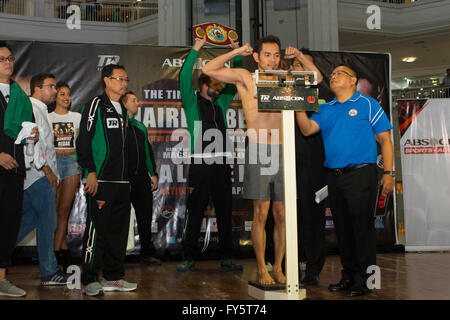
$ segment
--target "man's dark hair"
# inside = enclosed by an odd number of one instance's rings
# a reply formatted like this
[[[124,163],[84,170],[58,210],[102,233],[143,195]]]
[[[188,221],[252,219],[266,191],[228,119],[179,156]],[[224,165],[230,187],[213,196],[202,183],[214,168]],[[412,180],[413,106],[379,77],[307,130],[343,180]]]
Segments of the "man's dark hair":
[[[6,47],[8,50],[12,51],[10,47],[7,45],[6,41],[0,40],[0,48]]]
[[[115,64],[107,64],[109,65],[104,66],[102,70],[101,77],[103,85],[105,85],[103,79],[106,77],[108,77],[112,76],[114,70],[117,69],[121,69],[125,71],[125,67],[121,65]]]
[[[354,68],[348,65],[344,64],[342,64],[335,66],[333,69],[333,70],[339,67],[345,67],[349,69],[354,73],[354,77],[358,79],[357,80],[359,79],[358,74]]]
[[[209,85],[211,81],[211,80],[210,76],[207,75],[203,73],[203,75],[202,73],[198,79],[199,90],[201,90],[203,86],[203,84],[206,84],[208,87]]]
[[[128,95],[133,95],[137,96],[136,95],[133,91],[129,91],[127,92],[120,97],[119,101],[120,101],[123,105],[128,98]]]
[[[44,81],[49,78],[55,79],[55,77],[53,74],[49,73],[39,73],[41,74],[34,75],[31,79],[30,84],[31,96],[33,95],[36,87],[42,88]]]
[[[266,43],[276,43],[280,49],[281,51],[281,46],[280,39],[277,37],[273,35],[269,35],[267,36],[257,40],[256,43],[254,50],[254,52],[258,53],[259,54],[262,49],[263,44]]]

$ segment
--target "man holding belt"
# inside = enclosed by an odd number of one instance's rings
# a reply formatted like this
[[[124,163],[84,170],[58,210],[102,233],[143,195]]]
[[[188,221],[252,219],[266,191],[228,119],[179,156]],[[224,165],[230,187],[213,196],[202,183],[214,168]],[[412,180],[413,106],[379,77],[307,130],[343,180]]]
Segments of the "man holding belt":
[[[195,95],[192,83],[192,71],[200,50],[206,42],[206,38],[197,40],[190,51],[180,72],[180,88],[182,103],[185,112],[191,139],[191,155],[193,162],[190,166],[188,182],[191,192],[188,197],[187,208],[187,218],[184,235],[183,262],[178,266],[177,271],[187,271],[195,269],[194,262],[203,214],[207,207],[210,193],[212,197],[218,224],[219,242],[221,257],[221,269],[225,271],[242,270],[242,265],[235,262],[233,258],[232,227],[232,201],[231,168],[226,162],[226,155],[219,150],[227,150],[227,128],[226,113],[237,91],[235,85],[228,85],[224,87],[222,83],[213,78],[203,74],[198,78],[199,92]],[[214,140],[214,151],[209,154],[205,151],[211,142],[200,138],[205,136],[208,132],[215,132],[224,139]],[[243,65],[240,55],[234,61],[234,67]],[[233,43],[232,48],[238,45]]]
[[[366,284],[368,276],[367,271],[368,267],[376,264],[376,244],[374,222],[374,211],[376,203],[378,181],[376,168],[377,154],[377,147],[376,142],[380,143],[385,169],[381,182],[383,186],[382,194],[385,196],[393,190],[394,182],[393,161],[393,148],[390,136],[391,125],[385,113],[377,101],[360,93],[356,90],[357,78],[356,72],[346,65],[340,65],[334,69],[330,77],[330,87],[337,97],[333,100],[320,106],[319,112],[312,115],[309,120],[305,112],[296,112],[296,119],[302,133],[306,136],[311,135],[321,130],[323,138],[325,151],[325,160],[324,165],[328,170],[327,178],[331,208],[341,256],[342,269],[342,278],[339,283],[330,285],[329,290],[333,292],[349,290],[349,296],[360,296],[370,292]]]

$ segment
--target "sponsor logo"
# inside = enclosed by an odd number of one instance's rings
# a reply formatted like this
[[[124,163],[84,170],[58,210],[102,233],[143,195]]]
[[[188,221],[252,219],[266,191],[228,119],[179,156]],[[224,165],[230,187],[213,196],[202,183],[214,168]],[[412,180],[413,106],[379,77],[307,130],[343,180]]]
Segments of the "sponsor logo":
[[[440,147],[405,147],[404,150],[404,154],[446,154],[450,153],[450,146],[442,146]]]
[[[307,102],[310,103],[315,103],[316,102],[316,98],[313,96],[308,96],[307,98]]]
[[[115,118],[108,118],[106,119],[107,123],[107,128],[111,129],[112,128],[119,128],[119,120]]]
[[[272,100],[283,101],[304,101],[304,97],[294,96],[274,96],[273,95]]]
[[[184,65],[185,59],[175,58],[165,58],[161,66],[161,68],[180,68]],[[194,69],[201,69],[204,65],[210,61],[211,60],[206,59],[198,58],[194,64]],[[225,62],[225,67],[230,68],[232,63],[228,62],[226,64]]]
[[[113,113],[114,112],[112,107],[107,107],[107,108],[106,112],[111,113]]]
[[[305,99],[304,97],[300,96],[289,96],[291,95],[283,96],[272,96],[272,98],[271,99],[270,95],[260,95],[260,102],[266,102],[275,101],[285,101],[289,102],[294,101],[304,101]],[[313,102],[307,101],[311,103],[315,102],[315,98],[313,97],[308,97],[308,99],[310,98],[314,98],[314,100]]]
[[[349,111],[349,115],[352,116],[352,117],[357,115],[357,110],[356,109],[352,109]]]
[[[99,71],[102,70],[103,67],[110,64],[118,64],[120,60],[120,56],[114,55],[98,55],[99,61],[97,67]]]
[[[97,205],[99,210],[102,209],[106,202],[105,201],[97,200]]]
[[[450,153],[450,139],[440,138],[420,138],[416,139],[406,139],[404,146],[404,154],[445,154]]]
[[[270,96],[268,95],[261,95],[261,102],[270,102]]]
[[[434,146],[439,145],[446,146],[450,146],[450,138],[446,139],[442,138],[423,138],[419,139],[406,139],[404,146]]]

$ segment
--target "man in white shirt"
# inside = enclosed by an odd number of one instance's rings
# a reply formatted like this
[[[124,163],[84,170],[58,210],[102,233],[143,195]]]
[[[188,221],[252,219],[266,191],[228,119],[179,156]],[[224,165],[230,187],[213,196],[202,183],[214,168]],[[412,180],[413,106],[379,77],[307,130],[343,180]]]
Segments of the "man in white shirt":
[[[48,120],[48,116],[47,105],[55,100],[56,94],[56,86],[55,77],[51,74],[39,74],[32,77],[30,85],[33,113],[40,132],[40,142],[45,148],[45,165],[41,168],[36,168],[33,162],[30,169],[27,170],[24,186],[23,211],[21,225],[17,241],[17,243],[21,242],[28,234],[36,228],[37,230],[37,244],[41,276],[41,284],[45,286],[52,285],[65,285],[68,280],[66,275],[59,271],[57,261],[53,250],[54,246],[54,235],[57,223],[55,194],[58,181],[58,174],[56,162],[56,155],[53,142],[53,133]]]

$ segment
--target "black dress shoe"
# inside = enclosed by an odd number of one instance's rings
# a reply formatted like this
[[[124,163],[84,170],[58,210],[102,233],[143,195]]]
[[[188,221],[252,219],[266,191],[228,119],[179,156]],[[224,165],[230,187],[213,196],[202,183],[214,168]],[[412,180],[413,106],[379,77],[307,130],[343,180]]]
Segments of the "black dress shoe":
[[[313,286],[318,284],[319,278],[318,276],[307,276],[301,281],[300,285],[303,287],[309,286]]]
[[[353,281],[351,280],[345,279],[341,279],[339,283],[335,284],[330,284],[328,288],[329,291],[334,292],[345,291],[351,288],[353,284]]]
[[[370,290],[364,287],[360,286],[355,286],[351,287],[349,292],[348,295],[350,297],[356,297],[363,296],[371,292],[370,291]]]

